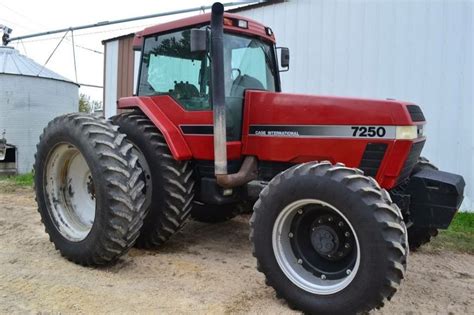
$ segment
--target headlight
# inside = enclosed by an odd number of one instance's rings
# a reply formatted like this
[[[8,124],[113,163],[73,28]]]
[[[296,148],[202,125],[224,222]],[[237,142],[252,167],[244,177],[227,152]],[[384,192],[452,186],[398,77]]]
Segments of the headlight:
[[[396,129],[396,139],[403,139],[408,140],[417,139],[418,137],[418,126],[397,126]],[[423,129],[420,125],[421,129],[421,134],[423,133]]]

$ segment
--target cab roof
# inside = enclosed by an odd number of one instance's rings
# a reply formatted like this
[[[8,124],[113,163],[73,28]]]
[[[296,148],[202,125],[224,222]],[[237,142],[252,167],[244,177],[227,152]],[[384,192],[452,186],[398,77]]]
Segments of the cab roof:
[[[143,42],[143,38],[154,34],[163,33],[188,27],[210,23],[211,15],[210,13],[206,13],[173,21],[160,24],[146,28],[142,31],[136,33],[133,43],[134,49],[139,50],[141,49]],[[275,38],[273,32],[268,32],[267,27],[258,22],[246,17],[225,12],[224,14],[224,18],[229,18],[235,20],[243,20],[248,22],[248,28],[243,28],[235,26],[224,25],[224,30],[237,33],[257,36],[265,40],[275,43]]]

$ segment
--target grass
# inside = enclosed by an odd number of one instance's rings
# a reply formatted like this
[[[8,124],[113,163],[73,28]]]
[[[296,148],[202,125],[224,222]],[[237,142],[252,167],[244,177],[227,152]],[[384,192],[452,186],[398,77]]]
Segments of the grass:
[[[472,254],[474,254],[474,213],[469,213],[463,212],[457,214],[450,226],[447,230],[441,230],[438,235],[427,247],[437,250],[446,249]]]
[[[32,173],[28,173],[26,174],[11,176],[0,176],[0,191],[4,191],[6,192],[13,191],[18,188],[22,188],[33,187],[33,175]]]

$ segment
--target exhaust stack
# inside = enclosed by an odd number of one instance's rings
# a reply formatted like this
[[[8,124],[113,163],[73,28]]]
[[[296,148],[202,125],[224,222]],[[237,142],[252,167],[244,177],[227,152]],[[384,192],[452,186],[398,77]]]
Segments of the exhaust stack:
[[[212,5],[211,22],[211,49],[212,61],[211,66],[212,88],[212,101],[214,121],[214,149],[215,171],[215,175],[227,175],[227,158],[226,135],[226,123],[225,100],[224,71],[223,31],[223,17],[224,7],[221,3],[217,2]]]
[[[215,171],[216,181],[218,185],[224,188],[234,188],[245,184],[257,177],[257,159],[252,156],[247,156],[244,160],[239,172],[234,174],[228,174],[227,165],[226,117],[225,98],[224,71],[223,22],[224,7],[221,3],[217,2],[212,5],[211,20],[211,51],[212,61],[211,65],[212,87],[212,99],[214,126],[214,149]]]

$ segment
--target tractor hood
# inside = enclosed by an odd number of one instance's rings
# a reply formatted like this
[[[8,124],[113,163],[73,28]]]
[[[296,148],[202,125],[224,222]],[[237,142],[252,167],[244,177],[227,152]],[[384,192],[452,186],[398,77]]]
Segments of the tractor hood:
[[[419,107],[406,102],[394,100],[380,100],[325,96],[319,96],[248,90],[246,94],[245,118],[248,125],[258,124],[263,125],[267,124],[276,125],[372,125],[394,126],[415,125],[424,124],[424,117]]]

